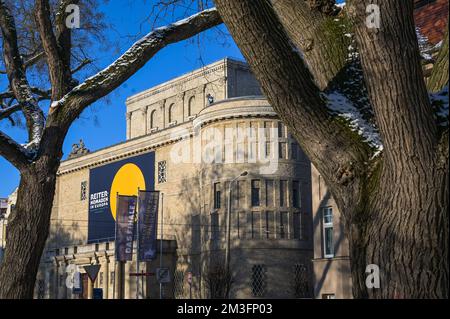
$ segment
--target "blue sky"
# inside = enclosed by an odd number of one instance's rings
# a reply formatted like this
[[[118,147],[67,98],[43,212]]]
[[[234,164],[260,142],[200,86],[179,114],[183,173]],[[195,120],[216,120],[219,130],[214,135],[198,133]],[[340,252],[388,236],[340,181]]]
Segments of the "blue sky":
[[[64,159],[70,153],[71,145],[78,142],[81,137],[90,150],[96,150],[125,140],[126,130],[125,111],[125,101],[127,97],[197,68],[227,56],[243,59],[241,53],[231,38],[214,29],[201,34],[199,41],[188,40],[169,46],[158,53],[149,63],[105,100],[100,101],[88,108],[72,126],[66,138],[64,146]],[[143,24],[150,11],[152,1],[114,0],[104,6],[102,10],[105,14],[108,22],[113,28],[106,30],[106,35],[114,45],[118,46],[123,53],[137,38],[128,36],[143,34],[150,30],[149,24]],[[19,175],[17,170],[0,156],[0,197],[6,197],[19,185]],[[100,68],[109,65],[120,53],[113,50],[94,48],[96,64]],[[26,137],[23,129],[11,127],[7,121],[1,121],[0,129],[22,143]],[[226,32],[225,28],[221,25],[220,30]],[[1,81],[1,90],[5,84]]]

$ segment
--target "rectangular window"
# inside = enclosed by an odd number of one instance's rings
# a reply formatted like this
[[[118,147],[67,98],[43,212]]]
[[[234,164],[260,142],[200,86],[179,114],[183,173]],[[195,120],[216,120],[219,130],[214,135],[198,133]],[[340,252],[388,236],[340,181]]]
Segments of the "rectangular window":
[[[263,234],[263,238],[272,239],[275,237],[274,234],[274,213],[270,211],[266,211],[265,213],[264,211],[263,230],[262,228],[263,231],[262,236]]]
[[[247,234],[247,238],[256,239],[260,239],[261,237],[260,213],[261,212],[249,212],[247,216],[247,230],[248,230]]]
[[[285,138],[286,136],[286,131],[285,126],[282,122],[278,122],[278,137],[281,138]]]
[[[267,207],[271,207],[274,206],[274,181],[272,180],[266,180],[266,201],[266,205]]]
[[[285,180],[280,180],[280,206],[282,207],[286,207],[287,205],[287,181]]]
[[[279,145],[279,159],[286,159],[287,157],[287,143],[283,142],[280,142]]]
[[[301,223],[301,216],[299,212],[294,212],[293,215],[293,239],[295,239],[299,240],[301,235],[300,233]]]
[[[266,158],[270,158],[271,152],[271,143],[270,141],[266,141],[265,144],[265,156]]]
[[[323,240],[324,258],[333,258],[334,256],[334,249],[333,244],[334,246],[333,231],[333,217],[332,208],[330,207],[326,207],[322,209],[323,219]]]
[[[81,181],[81,192],[80,197],[81,201],[82,201],[86,200],[87,196],[87,181],[83,181],[82,183]]]
[[[291,143],[291,156],[292,160],[299,160],[300,158],[299,149],[299,145],[296,143]]]
[[[158,163],[158,183],[165,183],[167,180],[167,162],[165,161],[161,161],[159,162]]]
[[[301,199],[300,192],[300,185],[299,181],[293,181],[292,188],[292,199],[293,203],[292,204],[294,208],[300,208],[300,197]]]
[[[238,215],[238,237],[241,239],[245,239],[246,227],[246,221],[247,217],[245,212],[239,212]]]
[[[246,181],[245,181],[239,180],[241,181],[237,181],[236,186],[237,196],[235,197],[236,199],[236,207],[241,207],[241,208],[246,206],[245,203],[245,197]]]
[[[322,294],[322,299],[335,299],[335,294]]]
[[[288,237],[288,213],[286,212],[280,212],[279,215],[278,234],[278,238],[283,239],[287,239]]]
[[[265,265],[253,265],[252,268],[251,285],[252,291],[252,295],[255,297],[264,297],[266,292],[267,282],[267,271]]]
[[[251,203],[252,207],[256,207],[260,206],[260,181],[258,180],[252,180],[251,183]]]
[[[218,183],[214,183],[214,209],[220,209],[221,207],[221,189],[220,182],[216,182]]]

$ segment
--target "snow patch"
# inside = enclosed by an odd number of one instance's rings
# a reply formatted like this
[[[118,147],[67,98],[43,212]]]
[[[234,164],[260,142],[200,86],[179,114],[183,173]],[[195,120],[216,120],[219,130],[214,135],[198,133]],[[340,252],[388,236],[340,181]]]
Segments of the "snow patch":
[[[367,122],[359,111],[350,100],[340,93],[334,90],[333,92],[326,94],[325,97],[328,102],[328,107],[332,114],[340,117],[348,121],[351,130],[359,134],[369,145],[375,149],[375,153],[373,157],[377,156],[383,149],[383,146],[378,132],[374,126]]]

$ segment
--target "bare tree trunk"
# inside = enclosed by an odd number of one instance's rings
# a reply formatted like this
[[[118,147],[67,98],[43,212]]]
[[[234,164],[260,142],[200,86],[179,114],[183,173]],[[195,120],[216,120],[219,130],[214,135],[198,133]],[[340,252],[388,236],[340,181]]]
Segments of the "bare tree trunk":
[[[0,267],[0,299],[19,299],[32,298],[35,281],[41,257],[49,231],[50,219],[55,189],[56,173],[59,163],[54,159],[42,158],[21,173],[21,179],[18,193],[17,202],[8,220],[7,233],[7,245],[3,261]]]
[[[441,139],[435,124],[420,65],[412,15],[412,2],[382,1],[383,30],[369,35],[364,24],[366,3],[358,1],[360,22],[357,34],[361,48],[362,64],[370,97],[385,148],[381,156],[370,160],[364,148],[352,134],[345,131],[319,110],[324,106],[305,99],[315,93],[307,81],[308,75],[302,67],[304,62],[296,56],[288,35],[293,31],[283,30],[282,23],[274,15],[273,9],[264,1],[246,0],[216,0],[217,7],[234,39],[249,63],[267,98],[288,126],[327,183],[344,218],[346,232],[350,245],[354,297],[362,298],[448,298],[448,130]],[[381,281],[379,290],[366,287],[366,266],[375,263],[380,269]]]

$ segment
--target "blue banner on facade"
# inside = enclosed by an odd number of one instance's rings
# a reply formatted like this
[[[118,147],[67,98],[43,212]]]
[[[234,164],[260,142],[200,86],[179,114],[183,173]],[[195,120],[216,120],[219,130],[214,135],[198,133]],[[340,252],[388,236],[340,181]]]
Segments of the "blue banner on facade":
[[[155,184],[154,180],[155,172],[155,154],[152,152],[146,154],[137,156],[95,168],[90,170],[89,185],[89,210],[88,233],[88,243],[112,240],[114,239],[116,204],[117,193],[121,195],[138,196],[138,189],[150,191],[154,189]]]
[[[157,240],[157,227],[158,215],[159,193],[158,191],[139,191],[138,220],[138,259],[141,261],[149,261],[154,260],[156,256]]]
[[[133,247],[135,224],[137,196],[125,196],[117,195],[117,208],[116,225],[115,248],[115,255],[116,261],[131,261],[133,253]]]

